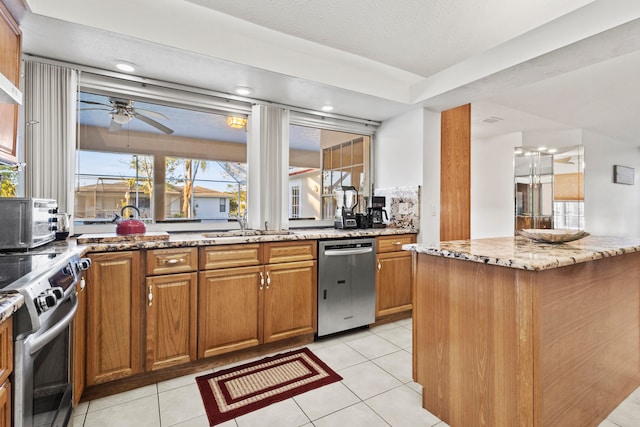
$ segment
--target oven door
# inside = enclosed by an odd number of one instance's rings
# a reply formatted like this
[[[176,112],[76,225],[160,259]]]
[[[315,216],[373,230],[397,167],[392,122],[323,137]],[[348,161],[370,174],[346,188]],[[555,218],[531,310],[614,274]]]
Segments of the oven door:
[[[67,426],[72,410],[72,387],[70,361],[71,323],[77,310],[78,304],[76,294],[72,293],[53,309],[41,315],[41,327],[35,332],[15,342],[14,397],[14,427],[21,427],[59,427]]]

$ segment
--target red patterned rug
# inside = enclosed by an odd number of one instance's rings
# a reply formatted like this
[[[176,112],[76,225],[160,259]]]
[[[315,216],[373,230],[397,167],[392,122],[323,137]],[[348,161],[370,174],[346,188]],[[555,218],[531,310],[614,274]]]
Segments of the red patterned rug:
[[[209,421],[212,426],[305,392],[341,380],[340,376],[332,370],[308,349],[305,348],[277,355],[254,362],[224,370],[196,378]]]

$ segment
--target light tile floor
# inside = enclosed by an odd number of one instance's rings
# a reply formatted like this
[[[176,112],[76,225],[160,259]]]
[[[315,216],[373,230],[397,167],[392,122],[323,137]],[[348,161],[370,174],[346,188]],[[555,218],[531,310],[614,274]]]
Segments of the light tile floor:
[[[319,340],[306,346],[342,376],[343,380],[274,404],[219,425],[223,427],[310,427],[357,426],[372,427],[382,426],[412,427],[449,427],[421,406],[421,387],[411,380],[411,320],[407,319],[385,325]],[[194,377],[212,372],[209,370],[80,404],[73,416],[73,427],[204,427],[209,425]],[[632,393],[599,427],[640,427],[640,388]]]

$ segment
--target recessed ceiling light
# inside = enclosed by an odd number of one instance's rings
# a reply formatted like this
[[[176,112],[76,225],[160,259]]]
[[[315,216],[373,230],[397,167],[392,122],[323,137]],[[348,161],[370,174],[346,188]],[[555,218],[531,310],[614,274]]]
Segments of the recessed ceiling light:
[[[487,117],[483,119],[482,118],[482,122],[490,124],[496,123],[502,121],[503,119],[499,117],[491,116],[492,117]]]
[[[252,94],[254,90],[252,88],[244,86],[237,86],[233,88],[233,92],[237,93],[235,94],[246,96]]]
[[[333,106],[329,105],[324,105],[322,108],[323,111],[328,112],[332,111],[334,108]]]
[[[553,148],[549,149],[548,148],[547,152],[552,154],[557,152],[557,149]]]
[[[123,61],[116,61],[115,65],[117,69],[121,71],[130,73],[136,71],[135,64],[129,62]]]
[[[545,146],[541,146],[536,150],[540,151],[544,151],[548,148]]]

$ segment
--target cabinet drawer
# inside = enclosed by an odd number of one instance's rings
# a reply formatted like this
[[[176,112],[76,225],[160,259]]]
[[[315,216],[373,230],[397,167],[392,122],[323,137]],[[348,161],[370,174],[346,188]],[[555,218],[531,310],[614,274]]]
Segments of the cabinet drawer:
[[[158,275],[193,271],[197,270],[197,248],[183,248],[161,249],[151,250],[147,251],[146,262],[146,267],[147,275]]]
[[[288,262],[312,260],[316,259],[317,255],[317,241],[305,240],[303,241],[271,242],[264,244],[264,252],[265,264],[283,263]]]
[[[416,243],[416,234],[405,234],[403,235],[378,236],[376,241],[377,249],[376,247],[377,253],[391,252],[398,251],[402,250],[402,245],[407,244]]]
[[[248,244],[227,245],[200,247],[200,270],[205,270],[248,266],[259,265],[262,259],[261,252],[261,247],[259,243],[246,243]]]

